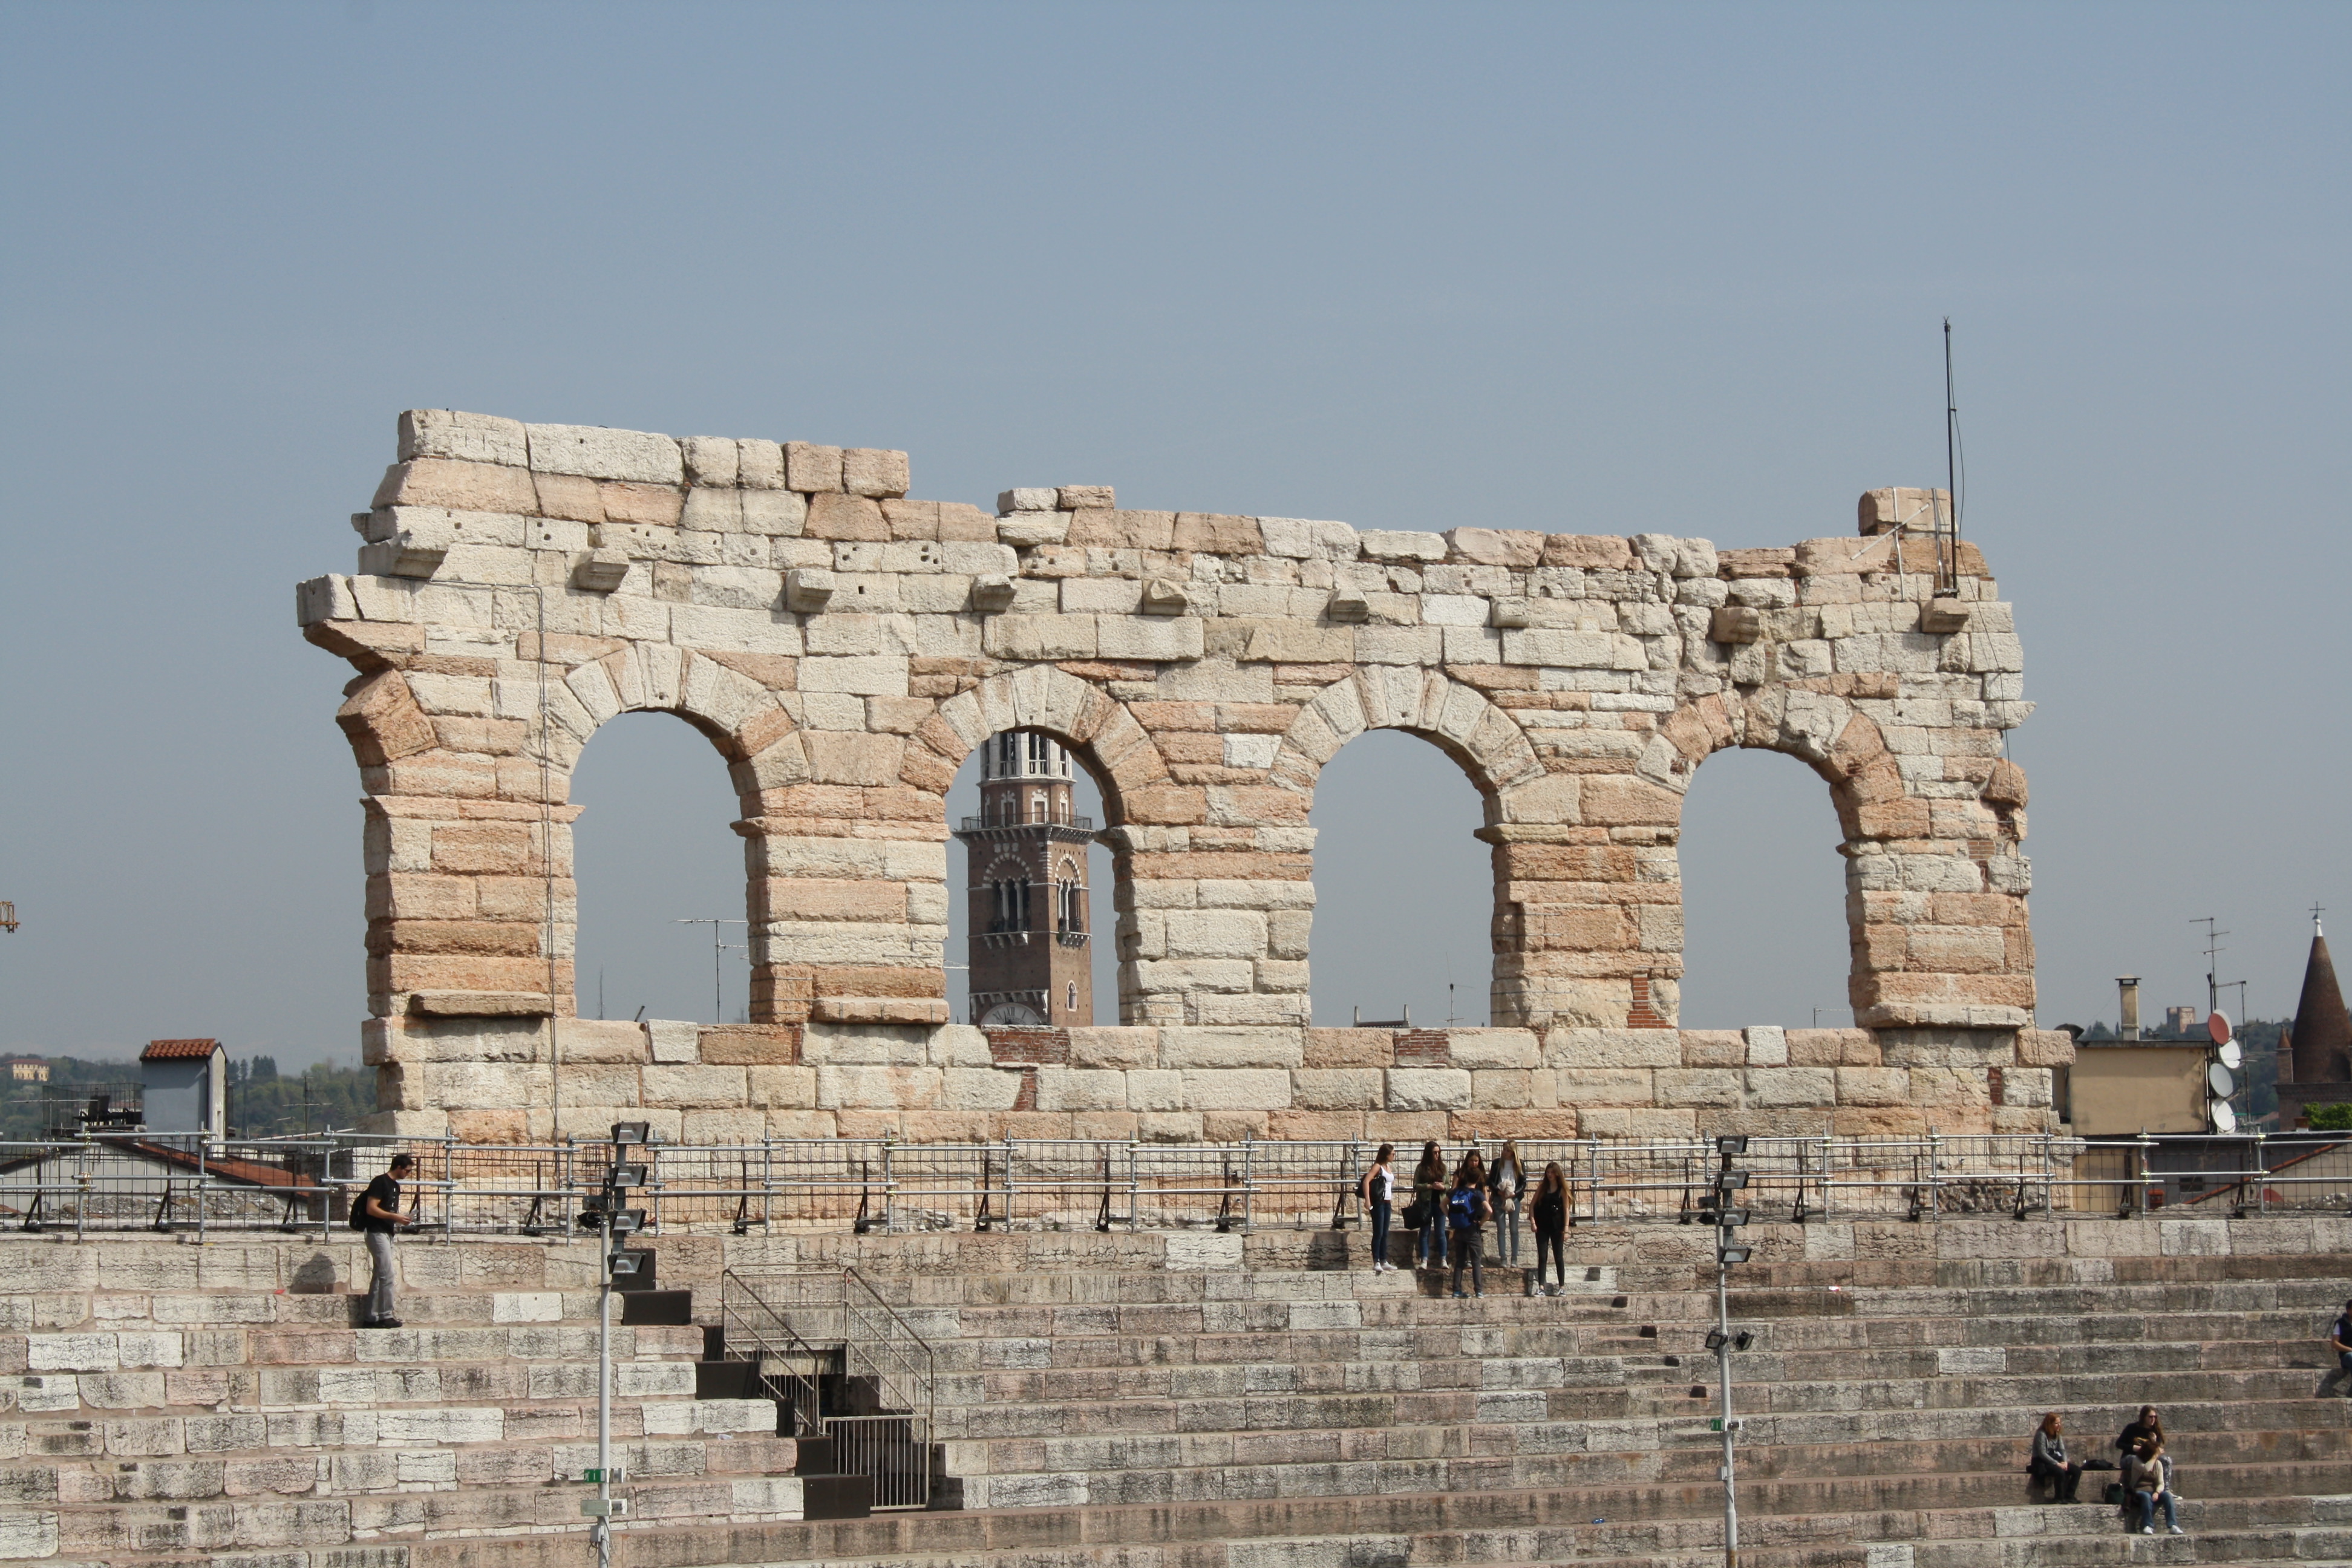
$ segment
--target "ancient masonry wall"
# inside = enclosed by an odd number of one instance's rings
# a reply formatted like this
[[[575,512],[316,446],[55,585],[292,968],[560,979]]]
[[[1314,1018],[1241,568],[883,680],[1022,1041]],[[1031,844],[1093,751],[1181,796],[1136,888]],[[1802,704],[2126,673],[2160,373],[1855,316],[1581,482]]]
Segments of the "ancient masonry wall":
[[[1445,531],[1358,531],[1341,522],[1118,510],[1108,486],[1010,489],[997,510],[910,499],[905,453],[571,427],[423,409],[401,416],[399,459],[360,515],[360,572],[310,580],[297,594],[304,636],[358,668],[340,713],[365,786],[371,1059],[398,1123],[542,1136],[556,1107],[664,1106],[779,1131],[867,1119],[1122,1116],[1175,1136],[1235,1117],[1514,1114],[1653,1110],[1680,1127],[1708,1110],[1840,1110],[1873,1125],[2040,1126],[2057,1047],[2033,1034],[2023,782],[2000,741],[2027,713],[2011,614],[1971,545],[1939,591],[1930,491],[1866,492],[1857,536],[1721,552],[1705,540],[1465,525]],[[570,769],[605,719],[641,709],[678,713],[709,737],[731,771],[746,847],[753,1027],[679,1035],[572,1018]],[[1307,1028],[1315,780],[1348,739],[1380,726],[1417,732],[1452,755],[1482,794],[1495,873],[1493,1029],[1370,1037]],[[1004,1039],[946,1025],[946,787],[983,737],[1016,727],[1055,734],[1101,783],[1114,868],[1121,1028]],[[1824,778],[1844,834],[1855,1031],[1673,1031],[1683,958],[1676,840],[1683,793],[1706,756],[1734,744],[1788,752]],[[1484,522],[1527,521],[1524,507],[1495,505]]]

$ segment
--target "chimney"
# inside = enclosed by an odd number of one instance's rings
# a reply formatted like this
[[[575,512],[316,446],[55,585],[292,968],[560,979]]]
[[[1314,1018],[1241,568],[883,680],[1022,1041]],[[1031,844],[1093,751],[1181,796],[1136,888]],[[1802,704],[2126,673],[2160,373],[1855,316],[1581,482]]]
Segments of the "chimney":
[[[2140,980],[2138,976],[2124,976],[2117,979],[2119,989],[2119,1021],[2117,1030],[2118,1037],[2126,1040],[2141,1039],[2138,990]]]

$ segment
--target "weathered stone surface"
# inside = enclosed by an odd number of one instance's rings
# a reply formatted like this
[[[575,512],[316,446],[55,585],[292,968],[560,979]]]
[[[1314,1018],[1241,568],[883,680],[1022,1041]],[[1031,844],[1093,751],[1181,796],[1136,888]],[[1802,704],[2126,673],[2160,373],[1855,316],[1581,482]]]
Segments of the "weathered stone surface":
[[[654,1103],[701,1116],[856,1119],[966,1096],[955,1115],[1058,1117],[1111,1137],[1176,1128],[1324,1127],[1323,1117],[1537,1114],[1589,1093],[1620,1103],[1642,1081],[1673,1117],[1822,1109],[1876,1121],[1919,1108],[2035,1126],[2060,1048],[2034,1032],[2022,773],[2000,756],[2000,732],[2024,719],[2014,621],[1969,547],[1946,605],[1926,598],[1935,547],[1905,521],[1925,492],[1889,492],[1862,506],[1890,532],[1723,552],[1703,538],[1546,534],[1467,519],[1443,533],[1226,514],[1120,510],[1109,486],[1019,487],[982,509],[907,498],[903,452],[632,432],[416,410],[360,525],[362,571],[312,579],[297,595],[305,637],[358,668],[340,714],[367,787],[370,1049],[394,1116],[439,1110],[549,1131],[542,1018],[571,1010],[570,771],[585,742],[619,712],[672,711],[709,735],[732,769],[751,892],[752,1027],[859,1029],[878,1055],[799,1062],[783,1034],[583,1043],[567,1104]],[[946,1043],[944,790],[982,740],[1022,728],[1062,737],[1102,784],[1120,860],[1115,905],[1123,1029],[1052,1067],[1124,1078],[1069,1078],[1048,1110],[972,1043]],[[1308,1028],[1314,791],[1322,766],[1368,728],[1405,729],[1445,749],[1479,788],[1496,868],[1490,1032],[1456,1031],[1439,1047]],[[1781,750],[1822,776],[1844,833],[1857,1029],[1676,1036],[1682,937],[1675,846],[1691,770],[1730,744]],[[742,1073],[732,1108],[670,1076],[686,1069]],[[1297,1074],[1385,1073],[1376,1111],[1359,1080]],[[2027,1075],[1995,1106],[1986,1073]],[[1216,1090],[1194,1074],[1275,1074]]]

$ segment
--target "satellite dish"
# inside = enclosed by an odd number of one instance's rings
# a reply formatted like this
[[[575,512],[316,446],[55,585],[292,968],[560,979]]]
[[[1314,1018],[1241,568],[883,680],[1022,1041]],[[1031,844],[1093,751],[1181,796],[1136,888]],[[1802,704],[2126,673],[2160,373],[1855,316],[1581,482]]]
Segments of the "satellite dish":
[[[2209,1063],[2207,1078],[2210,1090],[2217,1099],[2226,1100],[2237,1091],[2234,1079],[2228,1068],[2220,1062]]]
[[[2222,1100],[2215,1100],[2209,1102],[2209,1114],[2217,1131],[2224,1134],[2235,1131],[2237,1122],[2236,1115],[2227,1101]]]
[[[2217,1055],[2221,1065],[2233,1071],[2241,1068],[2242,1061],[2242,1052],[2239,1045],[2232,1040],[2221,1044],[2218,1048]]]
[[[2217,1045],[2227,1045],[2232,1038],[2231,1022],[2224,1012],[2216,1009],[2208,1016],[2207,1030],[2212,1042]]]

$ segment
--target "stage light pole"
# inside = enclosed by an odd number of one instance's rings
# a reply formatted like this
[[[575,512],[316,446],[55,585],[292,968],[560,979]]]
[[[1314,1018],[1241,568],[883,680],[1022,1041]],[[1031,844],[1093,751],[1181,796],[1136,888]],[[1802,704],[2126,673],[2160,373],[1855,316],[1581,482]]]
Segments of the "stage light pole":
[[[1729,1355],[1734,1349],[1745,1351],[1753,1341],[1752,1333],[1731,1331],[1727,1309],[1727,1268],[1749,1261],[1752,1248],[1738,1241],[1738,1230],[1750,1221],[1748,1209],[1731,1205],[1731,1195],[1745,1189],[1749,1173],[1731,1169],[1733,1158],[1746,1152],[1746,1135],[1726,1135],[1716,1140],[1721,1164],[1706,1196],[1712,1212],[1700,1215],[1717,1227],[1717,1325],[1705,1342],[1717,1360],[1720,1414],[1715,1424],[1721,1436],[1722,1457],[1719,1474],[1724,1487],[1724,1559],[1727,1568],[1738,1568],[1738,1526],[1736,1495],[1735,1440],[1743,1425],[1734,1414]]]
[[[611,1568],[611,1520],[627,1514],[628,1502],[612,1496],[613,1485],[625,1479],[625,1472],[613,1465],[611,1450],[611,1309],[615,1279],[637,1274],[641,1254],[623,1252],[621,1239],[642,1229],[646,1210],[625,1206],[628,1188],[648,1185],[649,1165],[627,1159],[627,1150],[651,1143],[649,1124],[644,1122],[624,1122],[611,1126],[612,1158],[600,1193],[578,1216],[578,1225],[600,1232],[597,1464],[585,1479],[598,1485],[597,1498],[583,1505],[583,1512],[593,1519],[592,1534],[599,1568]]]

